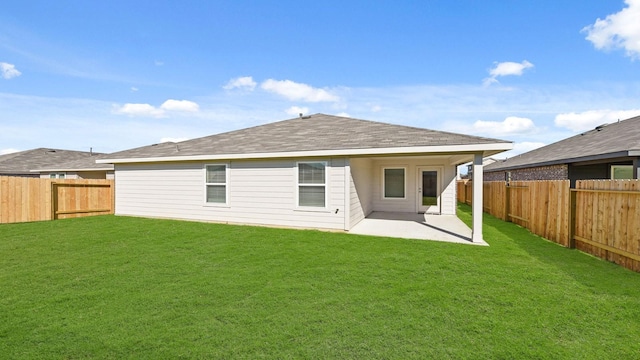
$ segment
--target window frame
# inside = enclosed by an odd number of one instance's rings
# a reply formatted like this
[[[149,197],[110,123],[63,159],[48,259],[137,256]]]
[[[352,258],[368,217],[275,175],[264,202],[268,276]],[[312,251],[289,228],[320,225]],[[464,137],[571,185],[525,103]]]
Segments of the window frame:
[[[382,169],[381,179],[381,183],[382,189],[381,187],[382,200],[407,200],[407,166],[383,166]],[[385,174],[387,169],[392,170],[397,170],[402,169],[404,178],[403,185],[403,197],[386,197],[386,178]]]
[[[326,211],[329,207],[329,187],[328,183],[330,166],[328,161],[320,160],[315,161],[313,160],[307,160],[303,161],[297,161],[294,171],[295,171],[295,191],[296,195],[295,208],[297,209],[315,211]],[[323,164],[324,168],[324,184],[314,183],[307,183],[309,184],[300,183],[300,164]],[[313,187],[324,186],[324,207],[314,206],[300,205],[300,187]]]
[[[203,169],[204,181],[204,206],[225,206],[229,206],[229,163],[209,163],[204,165]],[[224,166],[225,170],[225,183],[209,183],[207,180],[207,176],[208,168],[214,166]],[[207,190],[209,186],[221,186],[222,184],[225,188],[225,202],[209,202],[207,198]]]
[[[52,173],[49,173],[49,179],[58,179],[63,180],[67,178],[66,173],[67,172],[56,172]]]
[[[616,167],[617,168],[631,168],[631,179],[633,179],[633,173],[635,169],[634,169],[633,165],[622,164],[618,164],[616,165],[611,165],[610,168],[610,179],[613,180],[627,180],[627,178],[619,179],[614,177]]]

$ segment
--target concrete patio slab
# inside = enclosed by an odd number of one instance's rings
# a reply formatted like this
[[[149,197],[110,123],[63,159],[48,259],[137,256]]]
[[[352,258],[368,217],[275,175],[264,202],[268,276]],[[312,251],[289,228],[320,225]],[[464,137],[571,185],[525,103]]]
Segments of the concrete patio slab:
[[[374,212],[354,226],[349,232],[354,234],[413,239],[431,240],[474,245],[483,245],[488,246],[487,242],[471,242],[472,230],[454,215],[437,215],[410,213],[388,212]]]

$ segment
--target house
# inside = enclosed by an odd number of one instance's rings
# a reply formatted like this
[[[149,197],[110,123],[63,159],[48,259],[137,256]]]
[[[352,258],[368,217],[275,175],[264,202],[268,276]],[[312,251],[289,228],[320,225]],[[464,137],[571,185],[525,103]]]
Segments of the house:
[[[30,171],[33,173],[37,173],[42,178],[55,178],[78,179],[114,179],[114,168],[113,164],[99,164],[95,161],[108,155],[102,154],[97,154],[93,153],[92,155],[69,161],[38,167]]]
[[[94,164],[98,154],[91,152],[44,148],[35,149],[2,155],[0,155],[0,175],[5,176],[36,177],[59,178],[82,178],[86,175],[96,176],[95,171],[107,172],[102,168],[109,167],[113,169],[110,165],[100,165]],[[81,169],[67,171],[68,166],[60,167],[59,164],[64,164],[71,162],[86,163],[88,167],[96,167],[88,173]],[[52,169],[50,171],[32,171],[36,169]]]
[[[458,171],[459,170],[464,166],[466,167],[466,174],[460,175],[459,173],[458,180],[460,180],[463,178],[468,179],[472,177],[473,169],[473,164],[471,161],[470,163],[464,164],[463,165],[458,167]],[[495,162],[500,161],[492,157],[486,157],[488,158],[484,158],[482,162],[483,168]]]
[[[639,175],[640,149],[640,116],[614,123],[598,126],[594,129],[511,158],[491,164],[485,167],[484,181],[521,180],[570,180],[571,187],[575,187],[575,181],[582,179],[637,179]]]
[[[510,149],[513,143],[506,141],[322,114],[316,114],[176,143],[156,144],[111,154],[96,162],[115,164],[116,214],[290,227],[348,230],[374,211],[452,214],[456,213],[456,166],[474,159],[480,178],[476,195],[481,199],[474,204],[482,204],[482,158]],[[481,221],[482,208],[474,208],[473,240],[482,240]]]

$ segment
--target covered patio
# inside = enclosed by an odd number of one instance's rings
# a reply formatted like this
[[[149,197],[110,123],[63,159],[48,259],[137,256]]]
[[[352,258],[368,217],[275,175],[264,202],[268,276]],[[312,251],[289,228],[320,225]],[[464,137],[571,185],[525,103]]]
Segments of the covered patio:
[[[429,240],[475,245],[480,245],[489,246],[483,239],[472,241],[472,230],[455,215],[436,215],[401,212],[373,212],[352,228],[349,233],[355,234],[412,239]]]

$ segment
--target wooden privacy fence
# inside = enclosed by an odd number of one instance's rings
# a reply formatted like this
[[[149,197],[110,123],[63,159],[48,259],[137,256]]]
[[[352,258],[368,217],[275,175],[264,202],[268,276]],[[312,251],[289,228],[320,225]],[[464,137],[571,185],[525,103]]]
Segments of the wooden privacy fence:
[[[63,180],[0,176],[0,223],[8,223],[40,221],[105,214],[114,214],[114,180]]]
[[[576,182],[576,189],[570,189],[568,180],[557,181],[511,181],[508,186],[505,181],[487,182],[483,184],[483,210],[498,218],[515,223],[528,229],[533,233],[569,248],[575,247],[580,250],[611,261],[633,270],[640,271],[640,180],[582,180]],[[460,181],[457,185],[458,201],[470,204],[472,197],[472,184],[468,181]]]
[[[609,181],[593,180],[578,180],[576,184],[576,189],[572,189],[572,199],[575,205],[572,215],[574,222],[572,241],[577,249],[608,260],[630,269],[640,272],[640,180],[613,180]]]

